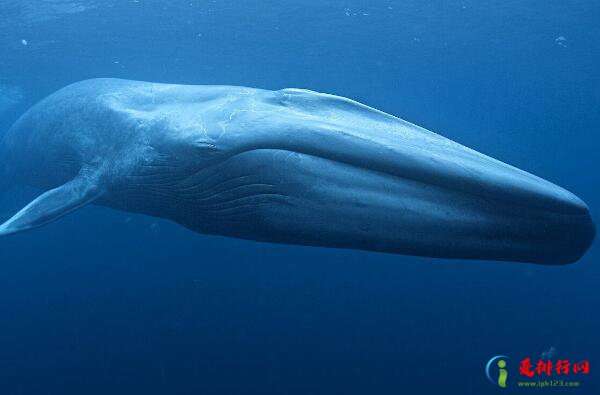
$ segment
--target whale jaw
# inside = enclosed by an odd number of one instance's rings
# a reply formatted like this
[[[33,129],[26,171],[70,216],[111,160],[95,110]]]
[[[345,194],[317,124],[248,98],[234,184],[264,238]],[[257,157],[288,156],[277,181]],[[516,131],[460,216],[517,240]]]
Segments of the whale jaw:
[[[199,173],[198,177],[211,180],[198,191],[198,198],[182,211],[195,214],[180,218],[178,222],[198,232],[216,234],[269,242],[367,250],[390,253],[444,258],[509,261],[556,265],[574,262],[586,251],[595,235],[595,228],[585,205],[573,195],[548,183],[538,205],[536,199],[523,201],[524,190],[505,191],[504,195],[494,198],[473,193],[470,189],[452,188],[395,174],[391,174],[307,154],[273,149],[259,149],[238,154]],[[552,197],[563,196],[563,200],[549,206],[546,200]],[[184,189],[189,192],[189,184]]]

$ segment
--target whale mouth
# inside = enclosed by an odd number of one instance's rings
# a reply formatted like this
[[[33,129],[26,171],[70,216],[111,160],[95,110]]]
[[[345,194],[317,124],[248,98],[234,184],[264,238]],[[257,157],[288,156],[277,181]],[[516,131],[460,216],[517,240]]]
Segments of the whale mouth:
[[[327,170],[327,179],[330,184],[328,195],[340,204],[358,199],[363,210],[369,213],[370,219],[362,219],[362,228],[369,229],[376,239],[371,249],[437,257],[515,261],[546,264],[565,264],[577,261],[590,246],[595,236],[595,227],[586,204],[572,193],[543,179],[463,147],[460,158],[456,155],[444,156],[438,154],[433,161],[430,150],[426,156],[411,155],[399,161],[395,156],[392,167],[372,166],[373,160],[363,157],[353,162],[312,159],[317,162],[325,161],[321,167]],[[339,168],[340,176],[355,180],[349,189],[344,181],[337,187],[333,167]]]
[[[217,199],[219,209],[234,213],[235,237],[285,243],[370,250],[390,253],[445,258],[525,262],[554,265],[575,262],[585,253],[595,236],[595,228],[586,205],[573,194],[542,179],[466,148],[463,155],[472,155],[471,159],[457,163],[453,154],[445,165],[440,154],[433,163],[428,161],[424,151],[414,151],[411,156],[375,157],[365,154],[368,150],[353,150],[354,157],[341,157],[338,145],[332,155],[315,154],[313,150],[297,146],[294,150],[278,148],[259,148],[241,151],[212,167],[201,178],[208,177],[220,186],[207,193]],[[222,214],[214,227],[201,229],[210,233],[222,233],[226,219]],[[224,173],[234,181],[219,181]],[[254,214],[248,214],[249,203],[254,207]],[[210,200],[212,210],[216,201]]]

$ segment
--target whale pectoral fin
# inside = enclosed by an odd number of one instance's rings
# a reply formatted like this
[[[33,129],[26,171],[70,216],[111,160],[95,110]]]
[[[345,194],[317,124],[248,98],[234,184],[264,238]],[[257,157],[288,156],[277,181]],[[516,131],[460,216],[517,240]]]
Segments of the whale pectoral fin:
[[[78,176],[78,177],[54,189],[47,191],[35,199],[16,214],[0,226],[0,236],[16,233],[42,226],[55,220],[90,203],[100,196],[101,192],[96,183],[86,177]]]

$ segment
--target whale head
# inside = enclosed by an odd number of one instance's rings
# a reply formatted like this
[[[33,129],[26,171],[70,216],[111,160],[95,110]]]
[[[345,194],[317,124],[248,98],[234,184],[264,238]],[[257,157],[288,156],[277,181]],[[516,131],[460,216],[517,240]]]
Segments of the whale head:
[[[332,247],[351,248],[434,257],[515,261],[549,264],[563,264],[577,261],[587,249],[595,236],[595,229],[587,205],[572,193],[538,177],[489,157],[410,123],[344,98],[303,90],[288,89],[275,92],[262,92],[240,99],[224,113],[213,113],[213,131],[192,145],[200,150],[202,168],[180,185],[184,192],[198,195],[195,205],[190,207],[195,215],[177,219],[183,224],[199,231],[259,240]],[[210,120],[212,114],[206,113],[204,120]]]

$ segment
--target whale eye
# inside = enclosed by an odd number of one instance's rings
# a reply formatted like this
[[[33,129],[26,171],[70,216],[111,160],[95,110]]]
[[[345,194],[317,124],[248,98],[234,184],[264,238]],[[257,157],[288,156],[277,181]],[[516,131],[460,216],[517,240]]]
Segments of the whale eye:
[[[217,150],[217,149],[216,145],[211,142],[204,140],[197,140],[193,142],[194,149],[195,148],[201,151],[213,151]]]
[[[204,159],[208,159],[214,156],[220,152],[219,148],[212,142],[204,139],[194,140],[191,145],[195,155],[202,157]]]

